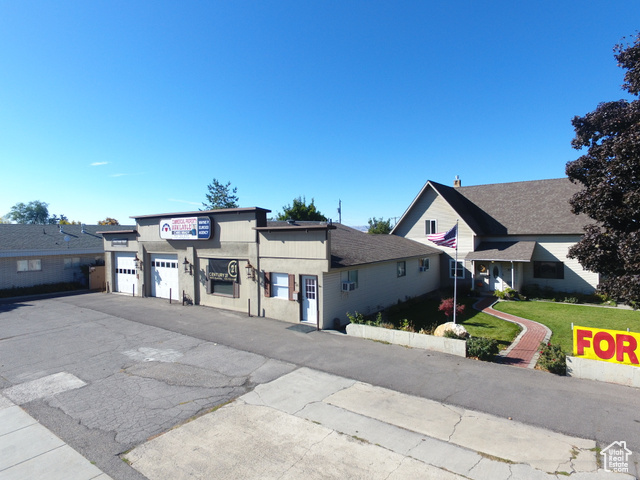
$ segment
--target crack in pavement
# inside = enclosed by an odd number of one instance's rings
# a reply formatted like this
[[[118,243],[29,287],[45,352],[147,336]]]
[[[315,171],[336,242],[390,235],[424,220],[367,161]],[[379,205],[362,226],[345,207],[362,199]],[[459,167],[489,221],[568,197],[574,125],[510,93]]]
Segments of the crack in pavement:
[[[313,448],[322,443],[331,435],[332,435],[333,431],[329,431],[325,436],[309,446],[301,456],[285,470],[279,478],[284,478],[290,470],[291,470],[303,460],[309,453]]]

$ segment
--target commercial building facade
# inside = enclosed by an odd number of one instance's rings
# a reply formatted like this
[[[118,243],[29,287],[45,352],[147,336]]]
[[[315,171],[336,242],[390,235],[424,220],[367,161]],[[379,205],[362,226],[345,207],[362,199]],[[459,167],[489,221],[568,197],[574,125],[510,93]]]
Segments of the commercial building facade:
[[[136,228],[103,232],[107,281],[110,291],[139,296],[150,296],[243,312],[253,316],[263,316],[293,322],[303,322],[323,329],[334,328],[347,323],[347,312],[372,313],[399,301],[427,293],[439,287],[439,250],[404,238],[388,235],[372,235],[330,222],[275,222],[266,220],[269,210],[255,207],[141,216],[134,217]]]

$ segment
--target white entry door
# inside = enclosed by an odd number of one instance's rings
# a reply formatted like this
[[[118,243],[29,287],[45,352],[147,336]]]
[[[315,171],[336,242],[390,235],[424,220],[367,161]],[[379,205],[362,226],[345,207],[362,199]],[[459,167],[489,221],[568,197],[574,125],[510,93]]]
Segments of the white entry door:
[[[177,255],[165,254],[151,254],[151,295],[155,297],[179,299],[178,262]]]
[[[498,290],[501,291],[503,290],[502,273],[502,268],[501,264],[497,263],[490,264],[489,279],[489,290],[492,291]]]
[[[115,255],[115,281],[114,292],[119,292],[134,295],[137,281],[135,262],[135,253],[125,252],[117,252]]]
[[[302,295],[303,299],[302,306],[302,321],[313,323],[317,325],[318,319],[318,295],[317,276],[301,276],[302,290]]]

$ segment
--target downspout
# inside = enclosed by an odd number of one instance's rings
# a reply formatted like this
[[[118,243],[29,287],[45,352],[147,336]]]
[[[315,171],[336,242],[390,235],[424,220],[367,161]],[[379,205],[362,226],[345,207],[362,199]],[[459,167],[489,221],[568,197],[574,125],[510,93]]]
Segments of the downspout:
[[[257,317],[261,317],[261,303],[260,280],[260,271],[261,273],[260,264],[260,232],[256,229],[256,274],[257,308]]]

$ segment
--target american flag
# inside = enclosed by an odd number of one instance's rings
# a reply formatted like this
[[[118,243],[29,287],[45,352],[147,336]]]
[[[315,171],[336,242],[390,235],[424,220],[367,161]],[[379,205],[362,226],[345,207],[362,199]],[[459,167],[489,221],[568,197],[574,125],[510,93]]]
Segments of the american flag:
[[[431,241],[440,246],[444,246],[454,248],[456,248],[457,238],[457,224],[445,233],[438,233],[432,234],[427,236],[427,239]]]

